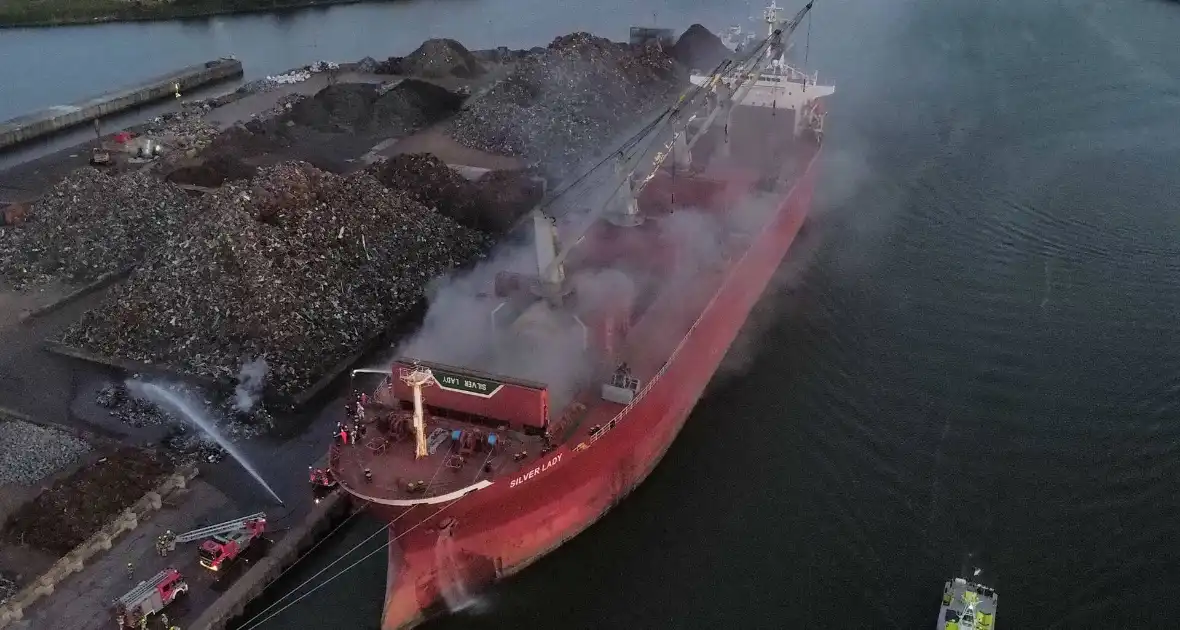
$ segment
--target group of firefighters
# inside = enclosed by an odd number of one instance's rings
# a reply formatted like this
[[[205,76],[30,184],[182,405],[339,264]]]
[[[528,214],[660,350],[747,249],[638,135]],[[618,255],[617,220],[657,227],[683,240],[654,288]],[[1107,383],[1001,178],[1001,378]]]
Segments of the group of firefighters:
[[[365,407],[369,401],[367,394],[359,393],[349,402],[345,404],[346,419],[337,423],[336,432],[334,436],[338,443],[344,445],[355,443],[365,437],[366,430]]]
[[[171,530],[167,530],[157,538],[155,545],[157,553],[161,557],[165,556],[171,551],[175,549],[176,543],[176,536]]]

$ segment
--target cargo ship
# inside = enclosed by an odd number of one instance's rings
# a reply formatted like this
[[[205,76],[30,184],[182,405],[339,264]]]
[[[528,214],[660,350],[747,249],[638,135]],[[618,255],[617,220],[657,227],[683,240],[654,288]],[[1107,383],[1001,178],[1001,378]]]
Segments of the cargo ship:
[[[481,348],[438,357],[407,342],[390,365],[353,371],[353,399],[328,463],[337,484],[389,521],[388,574],[382,628],[409,628],[436,614],[465,607],[480,588],[519,571],[592,525],[646,478],[664,455],[802,228],[811,206],[826,114],[822,99],[836,90],[784,60],[787,40],[813,5],[809,3],[788,21],[773,3],[763,14],[769,33],[707,74],[691,76],[692,88],[635,142],[604,160],[608,185],[601,208],[562,225],[540,207],[531,216],[530,268],[489,274],[488,286],[470,286],[470,299],[461,305],[469,325],[447,331],[456,347],[480,340]]]
[[[994,630],[998,596],[994,589],[962,578],[955,578],[944,583],[944,590],[936,630]]]

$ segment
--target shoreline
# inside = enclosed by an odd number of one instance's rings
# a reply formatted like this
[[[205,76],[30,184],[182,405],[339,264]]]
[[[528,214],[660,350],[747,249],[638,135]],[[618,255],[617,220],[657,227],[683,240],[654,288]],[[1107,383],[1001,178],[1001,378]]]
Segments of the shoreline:
[[[325,8],[334,6],[367,3],[382,3],[397,2],[401,0],[297,0],[265,6],[215,9],[207,8],[195,8],[188,10],[171,5],[153,5],[148,8],[138,7],[148,13],[144,15],[117,14],[91,17],[84,16],[55,19],[33,19],[26,21],[15,21],[0,17],[0,30],[13,29],[39,29],[75,26],[96,26],[120,23],[154,22],[180,20],[195,20],[226,15],[240,15],[264,13],[273,13],[321,7]]]

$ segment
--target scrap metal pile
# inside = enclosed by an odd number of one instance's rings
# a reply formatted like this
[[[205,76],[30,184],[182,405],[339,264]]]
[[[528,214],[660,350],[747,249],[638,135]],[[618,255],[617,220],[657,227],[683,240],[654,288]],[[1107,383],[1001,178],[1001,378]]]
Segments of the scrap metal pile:
[[[154,245],[182,234],[197,208],[195,201],[184,191],[141,172],[115,177],[93,169],[75,170],[29,208],[22,224],[0,230],[0,280],[18,290],[54,281],[75,284],[90,282],[105,274],[125,269],[141,260]]]
[[[262,169],[254,180],[230,184],[203,199],[200,219],[185,233],[163,243],[132,277],[64,333],[62,342],[101,354],[151,363],[218,380],[232,380],[246,357],[267,356],[270,384],[279,395],[292,395],[304,390],[418,304],[428,281],[476,258],[487,250],[487,237],[386,188],[368,173],[339,176],[296,161]]]
[[[542,54],[533,54],[517,62],[507,76],[458,114],[451,122],[451,135],[462,144],[495,154],[519,156],[539,164],[556,177],[565,176],[580,159],[600,148],[601,144],[637,122],[640,114],[665,105],[672,94],[686,85],[686,76],[674,60],[657,47],[620,44],[582,32],[556,38]]]

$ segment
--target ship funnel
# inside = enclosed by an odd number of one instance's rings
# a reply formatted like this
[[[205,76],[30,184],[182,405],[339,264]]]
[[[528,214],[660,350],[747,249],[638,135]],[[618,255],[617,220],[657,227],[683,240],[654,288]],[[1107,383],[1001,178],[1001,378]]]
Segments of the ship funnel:
[[[413,390],[414,415],[413,422],[416,443],[415,454],[416,460],[428,456],[425,427],[424,407],[422,389],[436,382],[430,369],[422,368],[416,368],[411,371],[403,371],[401,378],[403,382]]]

